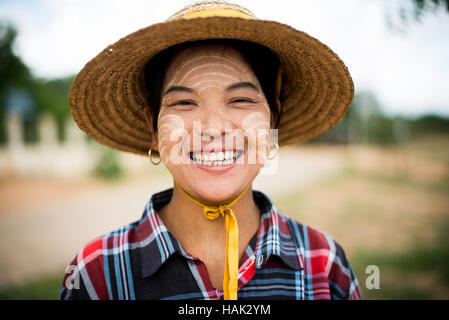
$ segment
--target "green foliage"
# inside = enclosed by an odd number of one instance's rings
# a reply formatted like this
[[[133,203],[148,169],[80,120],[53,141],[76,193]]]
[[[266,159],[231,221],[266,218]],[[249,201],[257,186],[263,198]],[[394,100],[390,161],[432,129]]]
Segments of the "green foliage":
[[[33,84],[32,91],[37,103],[38,114],[47,113],[51,114],[57,126],[58,140],[63,142],[65,139],[65,126],[67,121],[71,115],[68,100],[68,95],[72,81],[73,83],[74,76],[70,76],[65,78],[49,80],[43,79],[36,79]]]
[[[399,7],[397,12],[386,12],[386,24],[390,31],[404,33],[411,24],[416,23],[420,23],[427,14],[431,13],[435,13],[440,10],[442,10],[449,14],[449,0],[411,0],[402,2]]]
[[[59,290],[61,287],[63,279],[63,275],[59,274],[57,275],[48,275],[40,278],[34,281],[32,281],[19,285],[13,285],[0,289],[0,300],[56,300],[58,297]]]
[[[107,180],[116,180],[123,177],[124,172],[119,159],[119,155],[118,151],[99,145],[100,151],[100,155],[95,166],[93,170],[93,175]]]
[[[359,280],[362,289],[364,289],[363,279],[367,276],[364,272],[364,268],[371,264],[377,265],[381,271],[381,290],[364,290],[364,294],[365,298],[376,299],[377,295],[381,295],[383,299],[428,299],[432,297],[432,292],[425,289],[413,286],[413,284],[406,281],[408,275],[413,278],[418,274],[422,277],[433,276],[445,287],[449,287],[449,221],[447,219],[436,222],[436,228],[438,236],[435,242],[431,243],[427,243],[417,242],[406,251],[402,253],[378,252],[375,251],[363,253],[361,252],[353,256],[352,263]],[[386,278],[382,278],[382,271],[393,273],[400,273],[400,278],[404,281],[399,284]]]
[[[13,51],[13,45],[17,35],[17,30],[11,25],[0,21],[0,144],[4,144],[7,140],[6,119],[6,115],[7,111],[5,106],[6,94],[9,89],[16,87],[25,88],[29,88],[31,83],[31,75],[29,69]]]
[[[428,114],[415,119],[406,118],[398,116],[394,117],[389,117],[384,114],[379,103],[373,93],[366,91],[359,91],[355,95],[352,103],[345,117],[332,129],[320,137],[313,139],[310,143],[322,142],[331,143],[360,143],[369,144],[392,145],[403,144],[427,134],[449,135],[449,119],[441,117],[437,115]]]
[[[425,115],[421,117],[411,121],[410,122],[411,129],[415,136],[419,136],[427,134],[449,134],[449,119],[440,117],[436,115],[428,114],[430,115]]]
[[[30,84],[31,76],[29,69],[13,51],[12,47],[17,36],[17,30],[11,25],[0,21],[0,91],[3,92],[8,87],[13,85],[21,87],[26,87]]]
[[[401,118],[389,118],[382,113],[380,104],[372,92],[366,91],[360,91],[355,94],[353,101],[345,117],[332,129],[324,135],[313,140],[313,142],[355,143],[382,144],[387,144],[402,143],[407,137],[407,133],[403,130],[407,131],[407,127],[406,120]]]
[[[397,141],[394,130],[394,123],[391,119],[383,115],[380,104],[372,92],[362,91],[355,94],[352,104],[347,115],[347,122],[349,133],[349,142],[366,143],[391,144]]]
[[[29,117],[23,121],[25,142],[34,142],[38,140],[37,129],[39,118],[43,113],[47,113],[51,114],[55,121],[58,131],[58,140],[62,142],[65,138],[65,133],[64,129],[67,120],[70,116],[70,111],[68,101],[68,94],[74,75],[59,79],[37,79],[33,77],[28,68],[17,55],[14,54],[13,49],[14,42],[17,36],[17,31],[12,25],[0,22],[0,144],[4,144],[7,140],[6,121],[7,108],[6,103],[7,95],[12,92],[25,92],[33,101],[33,111]]]
[[[413,8],[413,15],[415,19],[415,20],[419,21],[421,18],[425,13],[434,11],[442,7],[448,12],[449,12],[449,0],[412,0]]]

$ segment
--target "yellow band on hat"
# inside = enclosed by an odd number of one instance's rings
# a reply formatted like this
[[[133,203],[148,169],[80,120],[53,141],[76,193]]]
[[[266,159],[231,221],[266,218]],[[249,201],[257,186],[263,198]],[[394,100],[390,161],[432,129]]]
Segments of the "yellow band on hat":
[[[187,198],[203,208],[205,217],[212,220],[218,218],[220,215],[224,217],[225,221],[226,237],[226,247],[225,266],[223,284],[224,300],[237,300],[238,278],[239,257],[238,242],[239,232],[236,218],[231,208],[245,193],[248,189],[250,185],[248,185],[240,195],[228,204],[213,206],[207,206],[194,199],[182,189],[176,181],[175,182],[176,186],[182,191]]]
[[[254,17],[248,14],[241,11],[232,9],[224,8],[210,8],[206,9],[189,12],[183,15],[182,14],[182,18],[187,19],[202,17],[210,17],[214,16],[227,17],[238,17],[248,19],[254,19]]]

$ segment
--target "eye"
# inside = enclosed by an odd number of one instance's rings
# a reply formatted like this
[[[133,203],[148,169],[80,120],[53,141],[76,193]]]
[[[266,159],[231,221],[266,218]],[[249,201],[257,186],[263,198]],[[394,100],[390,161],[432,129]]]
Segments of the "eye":
[[[254,103],[254,101],[252,99],[248,98],[244,98],[238,97],[240,98],[236,98],[230,101],[230,103]]]
[[[170,104],[169,107],[176,106],[192,106],[196,105],[194,101],[190,100],[178,100],[180,101],[176,101]]]

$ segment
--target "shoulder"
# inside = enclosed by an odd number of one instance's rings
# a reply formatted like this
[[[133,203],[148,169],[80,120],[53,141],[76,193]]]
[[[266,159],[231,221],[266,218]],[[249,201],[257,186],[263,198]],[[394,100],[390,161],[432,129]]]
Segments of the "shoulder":
[[[284,222],[288,225],[289,230],[291,234],[295,240],[299,248],[305,250],[320,250],[324,253],[326,251],[335,253],[337,251],[341,252],[342,248],[334,238],[325,232],[302,223],[280,212],[279,211],[279,215]]]
[[[83,246],[74,257],[66,269],[59,295],[59,299],[110,299],[111,292],[109,275],[110,273],[110,260],[119,259],[129,251],[138,245],[135,234],[137,222],[135,222],[98,237],[90,241]]]
[[[299,222],[281,213],[282,218],[286,222],[295,241],[299,252],[298,254],[304,269],[305,274],[314,279],[313,283],[325,282],[329,285],[331,298],[344,299],[356,299],[361,298],[360,290],[357,279],[350,263],[343,248],[332,236],[327,233]]]

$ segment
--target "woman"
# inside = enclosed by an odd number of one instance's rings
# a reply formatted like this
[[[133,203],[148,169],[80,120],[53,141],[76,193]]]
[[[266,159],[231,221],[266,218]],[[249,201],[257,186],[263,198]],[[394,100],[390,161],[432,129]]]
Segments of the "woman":
[[[224,2],[203,2],[186,7],[161,24],[154,25],[131,34],[106,49],[85,66],[73,83],[70,94],[70,104],[73,116],[80,128],[97,141],[119,150],[149,155],[152,164],[164,163],[173,176],[174,188],[153,195],[145,208],[142,219],[90,242],[76,255],[69,267],[60,292],[60,299],[357,299],[361,297],[356,277],[341,247],[328,235],[297,222],[281,213],[265,194],[252,190],[251,184],[267,160],[276,156],[278,146],[307,140],[327,131],[343,117],[352,100],[353,84],[347,69],[338,57],[327,47],[308,35],[276,22],[258,20],[246,9]]]

